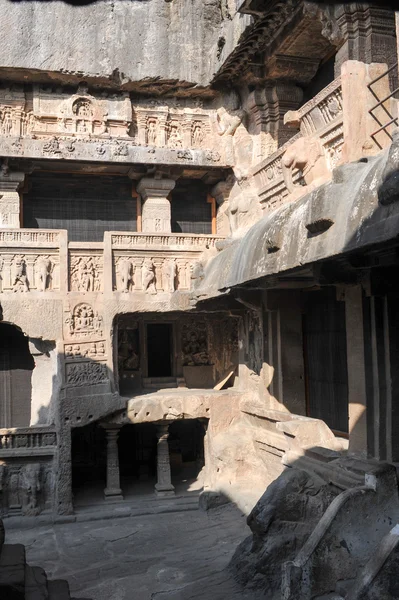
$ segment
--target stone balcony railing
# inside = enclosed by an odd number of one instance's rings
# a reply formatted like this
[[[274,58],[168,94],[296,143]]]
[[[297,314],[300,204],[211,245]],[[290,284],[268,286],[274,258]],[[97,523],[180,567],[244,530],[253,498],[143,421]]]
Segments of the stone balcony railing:
[[[152,296],[158,293],[172,293],[176,291],[189,291],[191,287],[191,277],[194,266],[204,251],[223,239],[219,236],[190,234],[158,234],[119,232],[106,232],[102,243],[80,242],[68,242],[66,230],[9,229],[0,231],[0,293],[17,292],[54,294],[100,292],[107,294],[113,292],[136,293],[147,293]]]
[[[306,175],[314,165],[311,164],[313,159],[311,155],[316,145],[308,140],[315,140],[321,147],[320,153],[324,162],[324,170],[330,172],[340,162],[342,149],[344,141],[343,130],[343,106],[341,78],[339,77],[301,108],[293,113],[289,113],[289,118],[301,131],[265,160],[253,167],[250,173],[262,205],[265,210],[272,210],[285,202],[292,192],[287,187],[283,172],[282,159],[289,149],[293,160],[292,177],[294,186],[299,188],[307,184]]]
[[[36,427],[34,428],[22,428],[0,429],[0,457],[14,457],[48,455],[54,454],[57,444],[57,438],[54,428],[46,427]]]

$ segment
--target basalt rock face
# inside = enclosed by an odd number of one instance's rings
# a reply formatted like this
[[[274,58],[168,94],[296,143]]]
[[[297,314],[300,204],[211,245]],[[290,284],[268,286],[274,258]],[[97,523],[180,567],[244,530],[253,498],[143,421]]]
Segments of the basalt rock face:
[[[3,33],[0,42],[0,63],[5,70],[24,69],[38,74],[47,72],[52,73],[49,79],[62,81],[74,76],[87,79],[94,77],[118,86],[146,79],[187,82],[196,85],[208,85],[209,50],[217,41],[222,17],[219,0],[195,0],[183,3],[167,2],[163,0],[134,0],[127,2],[117,2],[106,0],[76,6],[66,3],[59,3],[55,11],[52,3],[37,1],[23,3],[2,1]]]
[[[248,517],[247,521],[252,533],[237,549],[230,564],[230,568],[238,582],[247,588],[262,593],[267,600],[281,600],[282,564],[293,559],[314,528],[337,493],[337,489],[297,469],[289,469],[269,486]]]

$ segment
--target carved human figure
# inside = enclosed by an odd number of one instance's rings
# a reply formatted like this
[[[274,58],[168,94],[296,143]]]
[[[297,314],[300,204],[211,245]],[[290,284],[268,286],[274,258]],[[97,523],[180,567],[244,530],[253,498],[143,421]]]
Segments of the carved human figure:
[[[328,178],[330,174],[322,145],[320,139],[316,137],[304,137],[298,139],[289,146],[281,160],[281,164],[284,181],[287,188],[290,193],[295,191],[296,186],[293,181],[293,171],[296,169],[301,170],[307,186],[318,181]]]
[[[133,265],[131,261],[127,259],[122,259],[119,264],[120,272],[121,279],[122,291],[126,293],[131,291],[134,283],[133,279],[134,273],[134,269]]]
[[[41,480],[40,482],[41,466],[38,462],[33,464],[28,464],[22,469],[21,476],[21,485],[24,496],[24,514],[33,515],[37,515],[40,511],[38,495],[41,491]]]
[[[148,258],[144,260],[142,267],[142,280],[143,290],[150,293],[155,294],[157,293],[156,287],[155,274],[155,269],[152,259]]]
[[[3,114],[3,122],[2,127],[4,135],[11,135],[12,129],[12,120],[11,111],[8,109],[6,109]]]
[[[51,260],[47,257],[39,257],[37,261],[36,266],[38,277],[38,289],[45,292],[49,285],[52,268],[52,264]]]
[[[196,123],[194,126],[192,138],[192,142],[194,147],[201,147],[204,140],[204,135],[202,127],[200,123]]]
[[[173,259],[166,259],[163,264],[162,268],[162,272],[163,286],[164,291],[173,292],[175,291],[175,284],[177,272],[177,268],[175,260]]]
[[[80,257],[76,263],[72,271],[72,278],[77,286],[79,290],[85,292],[94,291],[95,275],[95,269],[92,257],[90,257],[87,259]]]
[[[13,288],[15,292],[21,290],[25,292],[29,292],[29,284],[26,271],[26,263],[23,257],[16,257],[15,260],[14,265]]]
[[[194,331],[192,331],[188,334],[188,338],[183,348],[184,357],[183,361],[185,365],[191,366],[200,365],[205,365],[209,363],[209,359],[206,347],[206,341],[201,339],[198,333]]]
[[[147,130],[147,141],[148,145],[153,146],[157,145],[157,125],[156,121],[151,119],[148,123]]]
[[[182,147],[182,139],[179,130],[178,124],[176,123],[172,123],[170,129],[170,131],[168,143],[171,148],[178,148]]]

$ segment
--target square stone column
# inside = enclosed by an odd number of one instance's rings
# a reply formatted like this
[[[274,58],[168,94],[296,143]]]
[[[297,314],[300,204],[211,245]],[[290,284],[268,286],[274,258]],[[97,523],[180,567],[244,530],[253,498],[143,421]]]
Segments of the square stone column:
[[[20,197],[18,190],[25,177],[25,173],[15,172],[10,172],[4,164],[0,172],[0,228],[18,228],[21,226],[20,219],[21,210],[20,209]]]
[[[106,470],[106,487],[104,490],[104,496],[106,501],[117,501],[124,500],[120,486],[119,456],[117,443],[120,427],[117,425],[110,425],[108,426],[103,426],[106,432],[107,446],[107,456],[106,461],[107,465]]]
[[[175,181],[171,179],[142,178],[137,187],[137,191],[140,195],[143,201],[142,210],[142,231],[149,233],[157,233],[162,232],[167,233],[171,233],[171,205],[168,196],[175,186]]]
[[[158,439],[157,450],[157,482],[155,486],[155,494],[159,497],[167,497],[175,495],[175,489],[171,482],[171,478],[170,461],[168,440],[169,434],[169,424],[164,423],[157,426],[157,435]]]

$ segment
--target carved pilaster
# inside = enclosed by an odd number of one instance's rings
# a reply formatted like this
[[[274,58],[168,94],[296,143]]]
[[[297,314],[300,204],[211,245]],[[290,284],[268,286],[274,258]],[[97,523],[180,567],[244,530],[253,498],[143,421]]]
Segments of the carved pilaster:
[[[10,172],[7,165],[4,162],[0,171],[0,228],[18,228],[21,226],[20,221],[20,197],[18,191],[21,184],[24,180],[25,174],[18,172]]]
[[[342,35],[344,42],[338,51],[336,61],[336,76],[339,75],[342,64],[348,60],[357,60],[367,64],[376,63],[386,63],[389,67],[397,62],[397,49],[395,31],[395,15],[392,10],[374,6],[370,6],[365,3],[352,2],[345,4],[338,4],[335,9],[335,18]]]
[[[143,201],[142,214],[142,228],[143,232],[149,232],[153,233],[164,232],[168,233],[171,232],[171,208],[168,196],[175,186],[175,181],[170,179],[142,178],[137,187],[137,191],[140,195]]]
[[[157,435],[158,439],[157,450],[157,482],[155,486],[155,494],[159,497],[175,496],[175,489],[171,481],[170,461],[168,440],[169,434],[169,424],[160,424],[157,428]]]
[[[123,500],[122,491],[120,487],[119,457],[117,440],[118,440],[120,426],[105,427],[107,444],[107,454],[106,461],[107,465],[106,470],[106,487],[104,490],[104,496],[106,501],[114,501]]]

